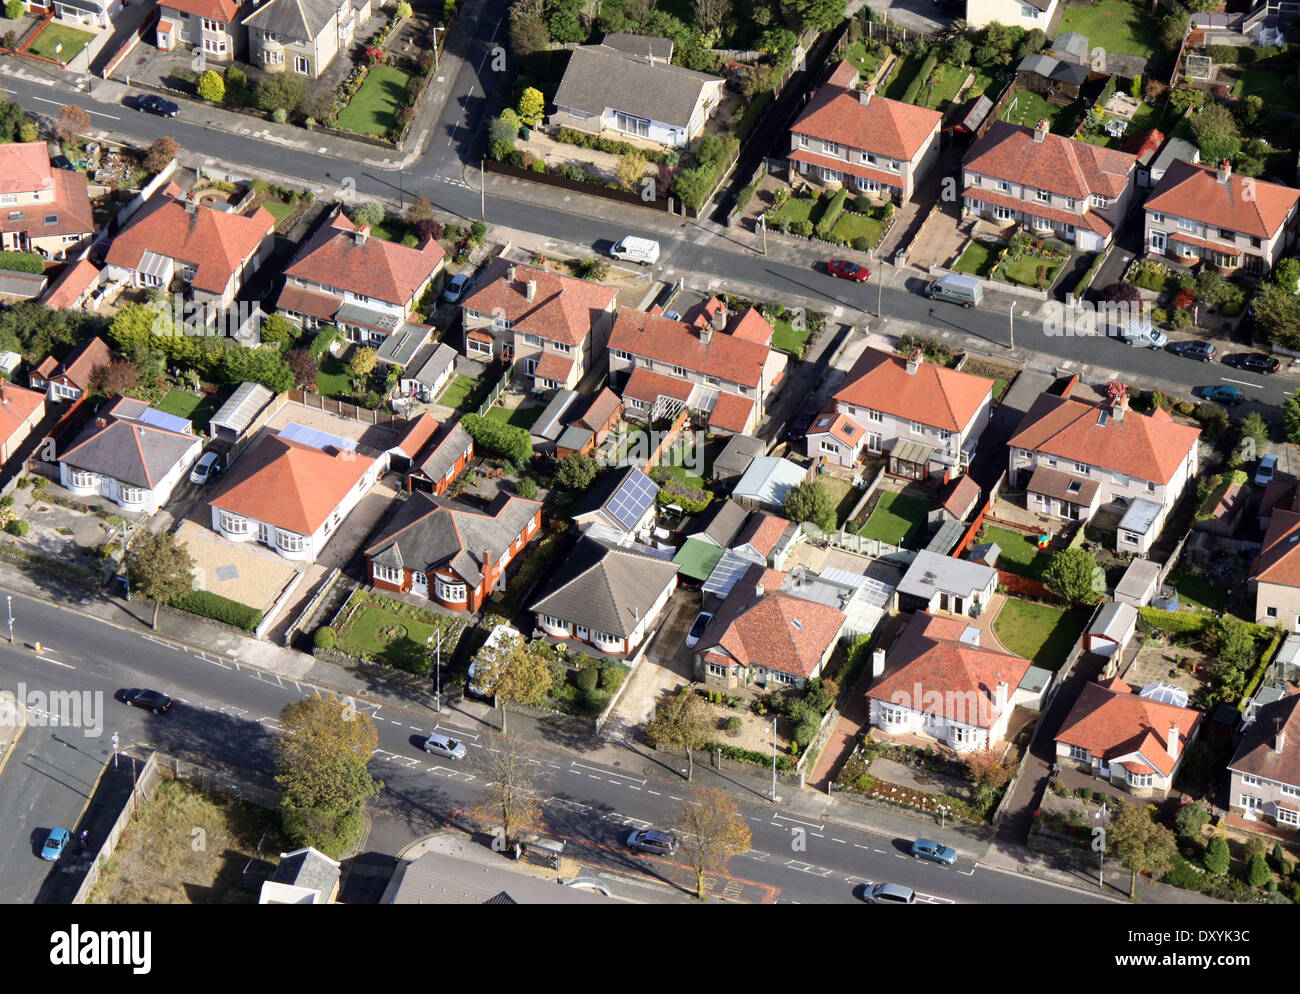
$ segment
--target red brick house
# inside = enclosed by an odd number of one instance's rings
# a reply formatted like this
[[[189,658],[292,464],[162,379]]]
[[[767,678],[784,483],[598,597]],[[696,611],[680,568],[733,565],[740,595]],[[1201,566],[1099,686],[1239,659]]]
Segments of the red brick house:
[[[439,424],[427,415],[421,415],[438,426],[436,430],[416,453],[407,456],[410,461],[406,479],[406,489],[410,492],[420,491],[440,496],[445,494],[454,480],[467,468],[474,452],[473,439],[459,422]],[[428,425],[421,422],[416,434],[423,434]]]
[[[485,512],[416,492],[404,503],[377,541],[365,550],[367,573],[374,588],[409,592],[429,599],[449,609],[478,611],[499,582],[503,582],[507,567],[540,529],[542,503],[502,493]]]
[[[45,391],[49,399],[55,401],[78,400],[91,389],[100,372],[108,366],[112,358],[109,346],[101,339],[96,336],[78,348],[62,362],[47,356],[29,376],[29,384],[32,389]]]

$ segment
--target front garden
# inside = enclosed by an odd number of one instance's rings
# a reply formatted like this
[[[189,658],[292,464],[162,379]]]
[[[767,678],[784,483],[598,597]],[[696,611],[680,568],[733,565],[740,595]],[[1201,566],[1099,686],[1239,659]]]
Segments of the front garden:
[[[359,588],[349,598],[330,625],[331,636],[316,635],[316,645],[321,648],[337,650],[354,657],[379,663],[417,675],[427,675],[432,667],[436,632],[441,631],[442,659],[450,660],[465,626],[463,622]]]
[[[778,188],[774,206],[762,215],[768,231],[792,234],[850,247],[860,251],[870,251],[889,229],[895,215],[893,203],[880,203],[866,195],[852,196],[847,188],[818,190],[810,189],[791,197],[789,187]]]
[[[27,47],[26,53],[55,61],[67,66],[94,38],[94,34],[61,23],[50,21],[40,32]]]

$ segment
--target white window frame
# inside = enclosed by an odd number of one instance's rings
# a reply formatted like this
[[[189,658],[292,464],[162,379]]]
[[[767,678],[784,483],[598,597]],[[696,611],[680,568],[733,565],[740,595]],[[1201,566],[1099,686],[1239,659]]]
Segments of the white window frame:
[[[137,504],[145,502],[147,493],[145,488],[130,486],[124,486],[119,484],[118,493],[121,500],[127,503]]]
[[[1070,758],[1077,761],[1091,763],[1092,761],[1092,755],[1088,749],[1075,745],[1070,745],[1069,750]]]
[[[92,487],[98,487],[100,479],[98,475],[92,472],[80,470],[75,470],[69,475],[73,486],[81,488]]]
[[[1130,785],[1136,788],[1149,788],[1153,786],[1154,780],[1154,775],[1149,773],[1144,774],[1132,773],[1128,773],[1128,781]]]
[[[1300,812],[1275,805],[1275,817],[1278,822],[1282,824],[1293,825],[1300,825]]]
[[[456,602],[466,601],[468,596],[468,589],[466,583],[448,581],[441,577],[435,575],[435,588],[436,596],[441,600]]]
[[[840,451],[839,446],[834,442],[823,440],[820,444],[820,451],[824,453],[838,455]]]
[[[714,662],[708,662],[706,666],[708,674],[715,677],[725,679],[728,675],[728,667]]]
[[[275,540],[276,548],[286,552],[301,552],[307,548],[307,536],[287,531],[277,529]]]
[[[373,577],[376,581],[380,581],[392,583],[401,583],[403,579],[403,571],[400,569],[377,564],[372,564],[373,568]]]
[[[247,534],[250,530],[251,526],[248,518],[220,509],[219,514],[219,523],[222,530],[227,533],[238,535]]]

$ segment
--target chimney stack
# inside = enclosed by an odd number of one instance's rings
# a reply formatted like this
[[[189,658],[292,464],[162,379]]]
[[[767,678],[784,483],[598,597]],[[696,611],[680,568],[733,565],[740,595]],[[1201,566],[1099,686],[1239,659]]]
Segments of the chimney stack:
[[[867,81],[858,91],[858,95],[859,101],[862,106],[866,106],[869,104],[873,94],[873,84]]]
[[[94,423],[96,428],[104,428],[107,424],[107,420],[102,417],[96,417]]]
[[[355,233],[355,240],[357,245],[365,245],[370,229],[368,225],[363,224],[358,226]]]
[[[1127,394],[1121,394],[1112,401],[1112,418],[1117,422],[1122,421],[1128,408],[1128,399]]]
[[[699,328],[699,338],[702,344],[706,346],[710,344],[713,329],[709,324],[705,324]]]
[[[197,200],[193,195],[181,199],[186,213],[192,216],[196,215],[197,209]]]
[[[490,550],[486,549],[482,552],[482,571],[486,577],[486,575],[491,564],[491,554]]]
[[[1179,730],[1177,725],[1171,724],[1169,728],[1168,737],[1168,754],[1171,759],[1176,760],[1179,755]]]
[[[1223,159],[1220,163],[1218,168],[1217,175],[1218,182],[1222,184],[1229,184],[1231,175],[1231,162],[1227,159]]]
[[[1279,718],[1275,722],[1274,751],[1280,753],[1284,751],[1286,742],[1286,735],[1283,723]]]
[[[517,268],[514,264],[510,264],[507,268],[506,277],[507,281],[512,284],[515,282],[517,274]]]
[[[883,648],[878,648],[873,651],[872,658],[872,674],[873,678],[877,678],[884,674],[886,654]]]
[[[525,290],[525,294],[527,302],[532,302],[535,297],[537,285],[535,280],[530,280],[526,282]]]
[[[0,380],[0,405],[7,405],[8,401],[6,392],[5,391],[5,381]]]
[[[1035,126],[1033,139],[1036,144],[1042,144],[1050,129],[1049,123],[1047,119],[1040,119]]]
[[[720,332],[725,331],[728,321],[728,312],[725,304],[720,304],[713,314],[711,320],[713,330]]]
[[[909,376],[915,375],[923,361],[924,355],[921,349],[917,348],[912,351],[907,357],[906,362],[906,371]]]
[[[1009,687],[1008,683],[1001,679],[996,685],[994,703],[999,714],[1004,713],[1007,707]]]
[[[762,598],[765,593],[765,589],[761,582],[755,585],[755,594],[756,598]]]

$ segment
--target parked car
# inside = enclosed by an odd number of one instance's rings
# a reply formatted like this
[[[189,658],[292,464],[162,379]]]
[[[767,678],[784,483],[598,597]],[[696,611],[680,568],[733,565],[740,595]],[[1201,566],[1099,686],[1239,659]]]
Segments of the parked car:
[[[147,94],[130,98],[128,105],[140,112],[146,112],[169,118],[176,117],[180,109],[179,105],[156,94]]]
[[[1120,339],[1131,346],[1152,349],[1160,349],[1165,347],[1168,341],[1167,335],[1162,331],[1145,322],[1131,321],[1120,332]]]
[[[1230,385],[1218,386],[1198,388],[1197,395],[1206,400],[1228,406],[1234,406],[1243,402],[1246,396],[1238,387]]]
[[[882,904],[910,904],[915,903],[915,892],[906,886],[889,883],[878,883],[868,889],[864,895],[864,900],[869,903]]]
[[[69,843],[71,836],[69,830],[57,827],[50,830],[41,850],[41,859],[48,861],[57,861],[61,856]]]
[[[119,692],[118,699],[129,706],[143,708],[154,713],[162,713],[170,709],[173,702],[171,698],[161,692],[145,689],[130,689]]]
[[[830,259],[826,266],[827,273],[833,277],[851,280],[857,282],[865,282],[871,277],[871,271],[865,267],[851,261],[838,259]]]
[[[220,457],[217,452],[207,452],[202,455],[193,468],[190,475],[190,482],[200,485],[208,483],[212,478],[221,472]]]
[[[447,303],[457,303],[465,296],[471,287],[471,276],[467,273],[459,273],[451,277],[444,289],[441,296],[443,301]]]
[[[691,627],[686,637],[685,642],[687,649],[694,649],[698,644],[700,639],[707,628],[713,617],[712,613],[706,612],[700,612]]]
[[[1275,373],[1280,367],[1280,361],[1273,357],[1264,353],[1254,352],[1250,353],[1236,353],[1224,356],[1222,361],[1226,365],[1238,369],[1265,374]]]
[[[1274,476],[1278,459],[1277,455],[1271,453],[1264,455],[1261,459],[1254,478],[1255,485],[1260,486],[1265,486],[1272,481]]]
[[[958,304],[967,308],[978,305],[982,302],[983,290],[983,283],[977,278],[960,274],[948,274],[927,285],[924,291],[925,296],[933,300],[942,300]]]
[[[51,166],[56,169],[67,170],[71,171],[75,169],[73,163],[64,155],[58,155],[51,159]]]
[[[423,744],[423,748],[426,753],[432,753],[447,758],[459,760],[464,758],[467,752],[465,745],[458,741],[440,733],[434,733],[429,735]]]
[[[676,837],[672,833],[664,832],[654,829],[640,829],[632,832],[627,839],[627,845],[633,848],[656,855],[671,856],[677,851],[679,843]]]
[[[1165,346],[1169,352],[1189,358],[1207,362],[1212,361],[1216,353],[1216,348],[1213,343],[1193,340],[1172,342]]]
[[[958,857],[957,851],[936,841],[927,839],[918,839],[912,843],[911,854],[915,859],[925,859],[951,866]]]

